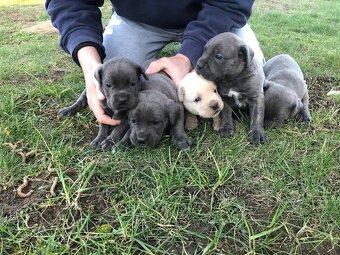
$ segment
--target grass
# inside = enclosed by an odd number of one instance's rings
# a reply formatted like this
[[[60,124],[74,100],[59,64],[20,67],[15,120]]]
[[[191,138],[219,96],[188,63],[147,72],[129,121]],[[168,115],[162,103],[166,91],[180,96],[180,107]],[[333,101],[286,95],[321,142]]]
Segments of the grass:
[[[312,124],[302,124],[291,121],[280,127],[267,130],[270,140],[262,146],[251,146],[247,140],[247,119],[241,118],[236,122],[237,134],[229,139],[222,139],[213,131],[211,121],[201,121],[199,129],[188,133],[195,143],[190,151],[178,151],[166,136],[157,148],[143,149],[135,148],[120,150],[114,154],[90,150],[89,143],[97,133],[97,124],[88,109],[73,118],[57,119],[57,111],[75,99],[84,86],[81,71],[59,48],[57,35],[52,33],[44,34],[25,32],[25,28],[48,19],[41,2],[0,1],[0,250],[0,254],[339,254],[340,205],[339,192],[339,98],[327,97],[326,93],[333,87],[339,87],[340,74],[339,17],[340,5],[338,1],[261,1],[256,2],[250,23],[255,31],[267,59],[281,53],[288,53],[297,60],[305,74],[311,97]],[[30,186],[23,191],[35,190],[30,198],[18,198],[15,190],[22,182],[23,176],[29,176]],[[23,162],[19,154],[11,149],[6,143],[15,144],[26,153],[33,150],[39,153]],[[48,193],[51,181],[56,175],[59,179],[56,198]],[[162,52],[167,55],[175,51],[177,45],[171,45]],[[109,16],[110,6],[104,7],[105,21]],[[50,165],[52,172],[47,172]]]

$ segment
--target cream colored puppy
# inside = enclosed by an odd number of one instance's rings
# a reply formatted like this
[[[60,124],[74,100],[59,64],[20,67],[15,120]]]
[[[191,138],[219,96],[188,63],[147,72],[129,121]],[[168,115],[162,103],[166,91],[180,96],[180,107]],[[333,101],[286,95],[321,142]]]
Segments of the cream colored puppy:
[[[219,94],[218,94],[216,86],[214,82],[205,79],[194,71],[186,75],[181,81],[178,90],[178,95],[179,99],[183,104],[186,110],[186,119],[185,128],[189,130],[195,129],[198,125],[198,121],[196,115],[205,118],[213,118],[213,126],[214,130],[218,130],[220,126],[220,119],[219,112],[223,109],[224,105],[222,100]]]

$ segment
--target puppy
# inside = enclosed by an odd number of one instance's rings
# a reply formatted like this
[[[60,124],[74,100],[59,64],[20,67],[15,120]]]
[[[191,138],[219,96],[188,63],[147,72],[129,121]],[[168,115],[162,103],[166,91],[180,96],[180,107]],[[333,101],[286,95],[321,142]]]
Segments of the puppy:
[[[255,60],[253,50],[242,40],[237,35],[227,32],[218,35],[208,41],[204,48],[203,54],[199,59],[195,68],[196,72],[202,75],[205,79],[210,80],[216,83],[218,92],[221,96],[224,102],[224,107],[221,113],[221,128],[217,131],[223,136],[228,136],[233,135],[235,131],[232,116],[233,108],[245,108],[249,110],[250,116],[250,142],[256,144],[265,142],[266,136],[263,126],[264,118],[264,95],[263,90],[264,76],[263,69],[259,61]]]
[[[124,120],[127,116],[127,111],[137,105],[138,93],[141,89],[141,77],[148,79],[142,67],[126,58],[116,57],[118,58],[113,58],[106,62],[97,69],[95,73],[95,77],[99,84],[101,91],[106,98],[101,102],[106,114],[116,119],[120,119]],[[91,147],[97,147],[102,146],[103,150],[108,150],[111,144],[105,140],[111,131],[112,127],[104,124],[99,124],[99,129],[97,137],[91,142]],[[59,111],[59,115],[64,116],[74,115],[87,106],[86,92],[84,90],[76,102],[70,106],[63,108]],[[122,135],[127,128],[124,124],[120,129],[119,134]],[[117,137],[117,132],[115,134]]]
[[[263,67],[266,79],[264,87],[265,93],[265,120],[266,124],[280,124],[290,117],[294,117],[298,120],[306,122],[311,120],[311,116],[308,107],[308,93],[307,88],[302,71],[296,61],[288,55],[283,54],[271,58]]]
[[[186,75],[180,82],[178,90],[178,95],[179,101],[183,103],[186,113],[185,127],[189,130],[195,129],[197,127],[198,123],[196,115],[205,118],[213,118],[213,126],[214,130],[218,130],[220,127],[220,118],[219,114],[222,109],[224,105],[222,100],[217,91],[216,85],[211,81],[205,79],[194,71]]]
[[[121,144],[128,145],[132,145],[140,147],[153,147],[159,143],[165,131],[169,128],[171,138],[178,148],[183,149],[187,149],[191,146],[191,141],[186,134],[184,128],[184,110],[183,106],[178,100],[176,88],[172,80],[168,77],[160,73],[155,73],[157,74],[150,75],[148,80],[143,80],[142,85],[142,91],[139,93],[137,106],[129,111],[128,118],[130,128],[121,141],[116,146]]]

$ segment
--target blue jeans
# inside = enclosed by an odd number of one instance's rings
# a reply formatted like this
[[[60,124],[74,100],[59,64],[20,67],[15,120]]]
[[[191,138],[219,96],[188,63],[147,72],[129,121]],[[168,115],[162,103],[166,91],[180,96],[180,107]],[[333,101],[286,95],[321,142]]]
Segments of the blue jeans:
[[[106,51],[106,56],[105,61],[113,57],[126,57],[139,64],[141,64],[147,60],[152,59],[156,59],[157,55],[162,49],[163,47],[172,42],[179,42],[185,29],[164,29],[141,23],[134,22],[119,16],[114,12],[104,32],[104,39],[103,43]],[[243,28],[230,31],[241,37],[254,51],[254,56],[259,63],[263,64],[264,60],[264,56],[254,33],[247,23]]]

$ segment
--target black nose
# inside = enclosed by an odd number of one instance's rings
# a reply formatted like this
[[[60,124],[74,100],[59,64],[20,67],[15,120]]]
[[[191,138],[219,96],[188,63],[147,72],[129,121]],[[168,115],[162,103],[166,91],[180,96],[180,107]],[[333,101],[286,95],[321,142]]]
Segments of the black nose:
[[[216,110],[220,109],[219,108],[219,107],[218,103],[213,103],[215,104],[210,105],[211,109]]]
[[[142,131],[140,133],[139,131],[136,135],[136,139],[139,144],[145,144],[146,142],[146,133]]]
[[[198,71],[202,70],[203,66],[201,63],[197,62],[196,66],[195,70],[196,68],[196,71]]]
[[[127,93],[121,93],[117,95],[116,98],[119,102],[123,102],[128,101],[129,97],[129,94]]]

